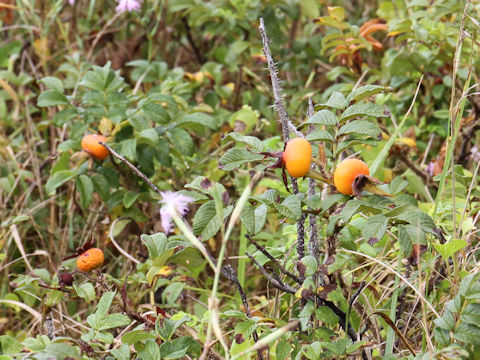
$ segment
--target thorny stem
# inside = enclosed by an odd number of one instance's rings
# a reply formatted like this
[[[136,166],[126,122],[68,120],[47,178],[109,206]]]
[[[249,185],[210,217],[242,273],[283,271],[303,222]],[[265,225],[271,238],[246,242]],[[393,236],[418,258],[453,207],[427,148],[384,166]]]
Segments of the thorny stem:
[[[318,231],[316,221],[316,216],[313,212],[309,216],[309,247],[308,245],[310,255],[317,259],[320,255],[319,251],[318,238]],[[315,182],[313,178],[309,178],[308,183],[308,197],[315,195]],[[309,118],[313,115],[314,111],[313,103],[311,98],[308,99],[308,105],[307,118]],[[313,131],[315,126],[312,123],[309,127],[309,132]],[[315,170],[315,164],[313,164],[313,170]],[[310,208],[309,206],[309,210],[313,210]]]
[[[283,137],[285,145],[289,141],[290,137],[289,131],[292,131],[298,137],[305,137],[302,133],[297,130],[290,120],[285,109],[283,98],[281,85],[277,73],[278,71],[275,65],[269,46],[269,40],[267,36],[263,18],[260,18],[259,30],[262,38],[263,46],[263,50],[266,58],[271,79],[276,111],[278,114],[282,128]],[[304,228],[305,216],[302,214],[301,218],[297,222],[297,231],[298,235],[297,244],[297,252],[300,260],[305,256],[304,241]],[[294,195],[299,193],[296,179],[290,176]]]

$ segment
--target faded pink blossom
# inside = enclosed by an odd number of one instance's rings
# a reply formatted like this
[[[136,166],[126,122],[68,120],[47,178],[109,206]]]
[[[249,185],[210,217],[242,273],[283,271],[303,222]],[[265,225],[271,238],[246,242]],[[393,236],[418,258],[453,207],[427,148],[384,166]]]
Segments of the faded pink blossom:
[[[435,165],[433,161],[430,161],[428,165],[427,164],[426,173],[431,177],[433,177],[434,173],[434,165]]]
[[[68,2],[72,7],[75,3],[75,0],[68,0]]]
[[[177,192],[169,191],[164,192],[160,192],[163,198],[159,203],[164,205],[160,208],[161,221],[165,234],[169,234],[172,230],[173,226],[172,219],[173,213],[177,213],[181,215],[181,216],[185,216],[189,211],[188,204],[194,200],[193,198],[183,195]]]
[[[142,0],[116,0],[118,4],[115,10],[116,10],[117,13],[122,13],[126,11],[131,12],[140,10],[141,3],[139,2]]]
[[[471,159],[475,162],[479,162],[480,160],[480,153],[479,149],[476,145],[471,148],[471,154],[470,152]]]

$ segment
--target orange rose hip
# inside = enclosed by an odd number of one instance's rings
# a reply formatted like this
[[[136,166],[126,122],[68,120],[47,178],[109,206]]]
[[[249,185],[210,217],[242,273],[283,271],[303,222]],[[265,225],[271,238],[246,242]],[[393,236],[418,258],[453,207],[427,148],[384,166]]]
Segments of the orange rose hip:
[[[306,139],[302,138],[295,138],[287,142],[285,149],[282,155],[286,168],[288,172],[292,177],[297,178],[305,176],[309,172],[312,160],[312,149],[310,143]]]
[[[102,250],[97,248],[90,248],[78,256],[76,263],[78,269],[82,271],[87,272],[99,267],[103,264],[104,260],[104,254]]]
[[[90,134],[83,137],[81,144],[82,149],[94,157],[99,160],[103,160],[108,157],[109,151],[102,145],[98,142],[106,142],[107,140],[105,136],[101,135],[94,134]]]
[[[337,190],[341,193],[345,195],[353,195],[353,183],[356,177],[360,175],[364,175],[369,176],[369,169],[367,165],[362,161],[358,159],[354,158],[350,158],[343,161],[338,165],[334,172],[334,184]]]

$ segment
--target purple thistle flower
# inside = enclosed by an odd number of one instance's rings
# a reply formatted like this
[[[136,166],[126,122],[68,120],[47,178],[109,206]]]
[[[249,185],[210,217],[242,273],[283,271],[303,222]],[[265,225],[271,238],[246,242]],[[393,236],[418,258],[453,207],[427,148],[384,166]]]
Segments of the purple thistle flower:
[[[169,234],[173,228],[172,217],[175,212],[184,217],[189,211],[188,204],[194,200],[193,198],[183,195],[177,192],[169,191],[164,192],[160,192],[163,198],[159,203],[164,205],[160,208],[161,221],[165,234]]]
[[[116,0],[118,4],[115,10],[116,10],[117,13],[122,13],[126,11],[131,12],[140,10],[140,0]]]

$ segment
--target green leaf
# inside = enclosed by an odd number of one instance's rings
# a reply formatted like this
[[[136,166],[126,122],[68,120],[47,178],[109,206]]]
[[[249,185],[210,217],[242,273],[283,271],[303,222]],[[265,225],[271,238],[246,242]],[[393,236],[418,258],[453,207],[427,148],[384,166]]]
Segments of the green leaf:
[[[89,303],[95,299],[96,295],[95,290],[93,286],[90,282],[85,282],[87,283],[83,283],[80,285],[76,285],[74,282],[73,286],[78,296],[82,298],[88,303]]]
[[[139,351],[138,352],[138,356],[143,360],[155,360],[162,359],[160,352],[159,346],[157,344],[154,340],[148,340],[145,344],[145,348]]]
[[[472,344],[478,346],[480,345],[480,327],[470,324],[462,322],[454,331],[453,336],[456,340],[463,342],[467,344]]]
[[[191,320],[190,316],[185,315],[178,320],[172,320],[164,318],[158,318],[155,325],[155,329],[157,333],[163,341],[169,341],[174,334],[177,328],[178,328],[183,324]]]
[[[398,225],[398,235],[400,246],[402,250],[407,257],[411,255],[413,248],[413,244],[425,244],[426,242],[425,234],[419,227],[408,224],[406,225]]]
[[[475,273],[477,274],[472,274],[468,275],[463,279],[462,280],[460,284],[460,293],[463,297],[467,299],[476,300],[480,299],[480,273]]]
[[[249,151],[244,148],[232,148],[227,151],[219,160],[220,168],[225,171],[230,171],[236,169],[242,165],[249,162],[254,161],[259,161],[263,159],[263,155],[255,154]]]
[[[130,349],[128,345],[129,344],[124,343],[117,349],[111,349],[110,352],[115,358],[117,360],[130,360]]]
[[[337,123],[337,118],[334,113],[326,109],[322,109],[309,118],[302,126],[308,124],[314,124],[330,126],[335,126]]]
[[[339,319],[337,315],[333,312],[333,310],[326,306],[319,306],[315,313],[317,319],[327,324],[327,325],[334,326],[338,324],[339,323]]]
[[[381,93],[394,91],[391,87],[386,87],[378,85],[365,85],[354,90],[348,95],[346,100],[348,103],[357,102],[369,96]]]
[[[22,344],[12,337],[7,335],[0,335],[0,353],[5,355],[12,354],[20,353],[23,348]]]
[[[133,205],[139,196],[140,194],[136,192],[132,191],[127,191],[124,195],[123,199],[123,203],[124,207],[128,209],[129,208]]]
[[[47,359],[48,358],[52,357],[56,359],[73,358],[78,358],[79,356],[78,350],[72,346],[69,345],[65,343],[52,343],[47,346],[45,350],[46,354]]]
[[[253,136],[247,136],[236,132],[232,132],[228,134],[225,138],[229,137],[233,139],[234,141],[243,143],[247,145],[253,150],[258,152],[263,151],[264,146],[261,140]]]
[[[177,338],[171,341],[162,343],[160,347],[160,358],[158,359],[163,359],[167,360],[172,359],[183,359],[192,343],[196,343],[190,338],[185,336],[183,337]]]
[[[207,240],[214,236],[220,229],[221,225],[221,222],[217,215],[214,201],[211,200],[201,205],[197,211],[194,217],[193,222],[193,231],[195,235],[201,235],[203,240]],[[224,218],[230,214],[232,210],[232,206],[229,206],[224,209]]]
[[[340,128],[338,132],[338,136],[350,134],[356,134],[369,136],[376,139],[381,133],[380,128],[376,125],[368,121],[364,120],[356,120],[348,123],[344,125]]]
[[[284,360],[288,359],[291,351],[291,346],[287,341],[281,340],[277,343],[275,354],[276,354],[276,360]]]
[[[105,317],[109,310],[112,302],[116,293],[117,292],[110,291],[105,293],[104,293],[99,302],[97,306],[97,309],[95,313],[98,316],[102,318]]]
[[[84,209],[88,208],[92,201],[92,197],[94,188],[93,183],[90,177],[86,175],[81,175],[76,178],[76,188],[79,194],[80,202],[81,207]]]
[[[274,204],[279,213],[288,218],[296,221],[300,219],[302,212],[301,206],[301,202],[297,195],[292,194],[284,200],[281,204],[275,203]]]
[[[195,146],[191,137],[188,132],[183,129],[179,128],[174,128],[169,135],[170,140],[174,148],[178,151],[183,155],[188,156],[192,156],[195,150]]]
[[[165,251],[167,242],[167,238],[165,234],[161,232],[150,235],[142,234],[140,238],[147,248],[149,253],[149,258],[154,259],[161,255]]]
[[[433,247],[434,247],[439,254],[445,259],[447,259],[455,254],[466,246],[467,246],[467,242],[465,240],[459,239],[452,239],[447,242],[443,244],[432,242]]]
[[[344,110],[347,105],[348,105],[345,98],[342,93],[334,91],[330,96],[326,104],[319,104],[315,105],[315,110],[318,110],[326,108],[332,108],[342,110]]]
[[[193,125],[200,125],[204,127],[208,128],[214,131],[217,127],[216,123],[213,117],[207,114],[198,112],[196,113],[188,114],[184,116],[183,116],[182,120],[178,123],[178,126],[185,127],[187,127]]]
[[[44,107],[60,105],[69,105],[69,102],[67,98],[63,93],[59,92],[56,90],[46,90],[40,94],[38,98],[37,105],[40,107]]]
[[[247,203],[244,208],[240,216],[240,218],[248,233],[252,234],[256,234],[261,231],[265,223],[268,209],[266,205],[264,204],[259,205],[255,210],[251,204]]]
[[[359,103],[348,107],[343,113],[340,118],[340,122],[344,122],[353,118],[360,116],[383,117],[387,117],[391,115],[383,106],[373,103]]]
[[[307,140],[312,142],[315,141],[325,141],[332,142],[334,138],[332,134],[329,132],[325,130],[315,130],[307,135]]]
[[[368,241],[371,239],[375,239],[380,240],[384,235],[387,229],[388,218],[381,214],[378,214],[373,216],[368,217],[366,222],[362,229],[362,236]]]
[[[471,303],[473,304],[468,304],[467,306],[462,312],[460,317],[462,321],[473,325],[477,325],[480,324],[480,303]]]
[[[174,282],[170,284],[163,290],[162,295],[163,304],[164,303],[173,306],[182,292],[186,284],[184,283],[178,282]]]
[[[126,326],[130,324],[131,322],[130,318],[128,316],[118,313],[114,313],[116,314],[111,314],[109,315],[104,319],[103,320],[99,330],[105,330],[113,328]]]
[[[126,344],[131,345],[135,343],[142,342],[150,339],[155,340],[156,336],[147,332],[144,330],[136,330],[129,332],[122,337],[121,339],[122,343]]]
[[[318,267],[318,263],[314,256],[310,256],[312,255],[307,255],[300,260],[303,265],[305,265],[306,269],[304,276],[307,277],[311,276],[312,275],[316,272]]]
[[[54,191],[56,189],[73,178],[74,176],[74,172],[70,170],[62,170],[57,172],[50,177],[45,185],[46,191],[48,194],[52,194]]]
[[[252,319],[248,319],[248,320],[237,323],[234,330],[235,330],[234,334],[240,334],[246,339],[251,336],[253,332],[257,329],[257,321],[256,321]]]
[[[131,161],[135,161],[136,157],[136,147],[137,143],[135,138],[131,139],[124,140],[120,143],[121,145],[121,155],[122,155]]]
[[[56,92],[63,93],[64,91],[64,89],[63,84],[61,80],[55,77],[49,76],[48,76],[41,79],[40,82],[44,84],[48,89],[58,91]]]

